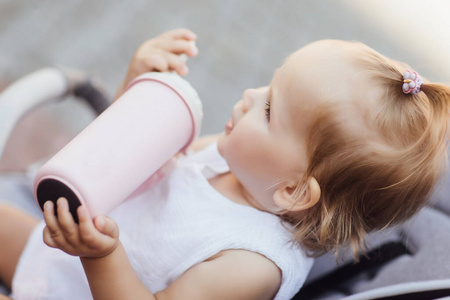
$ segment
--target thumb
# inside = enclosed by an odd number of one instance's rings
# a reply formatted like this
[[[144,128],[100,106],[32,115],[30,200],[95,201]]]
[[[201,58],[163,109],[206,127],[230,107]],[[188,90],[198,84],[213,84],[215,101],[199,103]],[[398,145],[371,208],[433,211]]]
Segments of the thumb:
[[[117,223],[112,219],[108,217],[104,216],[97,216],[94,220],[94,224],[97,230],[103,234],[110,236],[110,237],[117,238],[119,234],[119,231]]]

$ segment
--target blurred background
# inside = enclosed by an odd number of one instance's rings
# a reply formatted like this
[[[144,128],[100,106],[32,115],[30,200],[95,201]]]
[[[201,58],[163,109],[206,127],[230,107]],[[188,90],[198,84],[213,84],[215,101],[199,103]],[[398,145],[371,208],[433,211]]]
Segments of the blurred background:
[[[24,75],[47,66],[62,66],[84,70],[103,83],[111,98],[124,75],[130,60],[138,46],[144,41],[168,30],[180,27],[191,28],[198,36],[197,45],[200,51],[198,56],[187,61],[191,72],[187,78],[197,90],[203,102],[205,114],[202,135],[222,131],[233,106],[246,88],[269,84],[273,72],[288,54],[314,40],[329,39],[360,40],[388,57],[407,62],[420,73],[432,81],[450,82],[449,36],[450,22],[447,14],[450,10],[450,2],[443,0],[426,1],[412,0],[331,0],[327,1],[307,0],[229,0],[225,1],[205,0],[95,0],[43,0],[37,1],[15,0],[0,0],[0,90]],[[0,163],[0,170],[20,169],[35,159],[56,151],[94,119],[93,113],[74,99],[68,100],[45,108],[24,118],[17,128]]]

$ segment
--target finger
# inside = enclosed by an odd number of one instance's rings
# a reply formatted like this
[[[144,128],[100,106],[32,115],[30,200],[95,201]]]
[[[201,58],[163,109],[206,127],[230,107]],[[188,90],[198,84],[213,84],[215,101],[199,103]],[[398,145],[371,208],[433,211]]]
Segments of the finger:
[[[145,71],[157,71],[164,72],[169,70],[169,66],[168,61],[167,61],[162,53],[158,54],[152,54],[147,57],[143,60]]]
[[[78,234],[78,227],[75,222],[69,210],[68,200],[64,198],[59,198],[57,201],[57,210],[59,227],[66,240],[73,245],[79,242]]]
[[[168,37],[174,39],[197,40],[197,35],[192,31],[188,29],[184,28],[176,28],[178,29],[171,30],[164,33],[159,36],[166,37]]]
[[[64,238],[60,230],[58,221],[54,213],[54,205],[52,201],[47,201],[44,205],[44,211],[43,215],[47,226],[44,228],[44,233],[49,236],[44,236],[46,244],[48,243],[50,247],[55,247],[64,240]]]
[[[110,218],[103,216],[97,216],[94,221],[94,224],[98,231],[99,231],[103,234],[113,238],[115,239],[118,238],[119,234],[119,230],[118,226],[116,222]]]
[[[192,56],[196,56],[198,53],[198,49],[194,41],[179,40],[163,39],[159,40],[157,44],[159,48],[166,50],[166,51],[171,52],[177,54],[185,54],[192,57]]]
[[[59,230],[59,225],[56,217],[54,211],[54,206],[53,202],[49,200],[44,203],[43,209],[43,213],[44,219],[50,231]]]
[[[166,60],[168,65],[168,70],[172,71],[176,71],[179,75],[183,76],[188,74],[189,70],[186,64],[186,58],[180,55],[173,54],[173,53],[166,52],[162,54]]]
[[[97,251],[97,255],[103,256],[110,252],[118,242],[118,227],[112,219],[107,218],[103,216],[97,216],[92,223],[91,217],[87,217],[87,213],[80,209],[78,212],[80,219],[80,236],[83,241],[88,247]]]
[[[92,247],[96,245],[101,237],[101,233],[97,230],[87,209],[85,206],[82,206],[78,207],[77,212],[79,220],[79,228],[80,238],[87,244]]]
[[[57,248],[58,247],[54,240],[53,240],[52,236],[48,227],[46,226],[43,231],[43,237],[44,243],[48,246],[53,248]]]

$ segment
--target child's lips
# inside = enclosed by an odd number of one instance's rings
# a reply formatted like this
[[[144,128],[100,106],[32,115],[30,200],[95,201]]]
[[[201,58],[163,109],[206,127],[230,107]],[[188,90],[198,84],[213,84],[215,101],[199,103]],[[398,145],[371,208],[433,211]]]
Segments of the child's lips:
[[[229,134],[232,130],[234,126],[233,127],[233,122],[231,118],[226,124],[225,126],[225,130],[226,134]]]

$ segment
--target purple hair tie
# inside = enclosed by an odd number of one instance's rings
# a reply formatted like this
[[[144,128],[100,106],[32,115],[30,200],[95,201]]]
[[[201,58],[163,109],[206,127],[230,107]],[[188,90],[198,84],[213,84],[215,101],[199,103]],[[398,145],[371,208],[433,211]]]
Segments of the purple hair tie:
[[[411,93],[411,94],[415,95],[419,93],[420,93],[421,89],[420,89],[423,82],[416,72],[412,72],[408,70],[403,74],[403,82],[402,89],[405,94]]]

